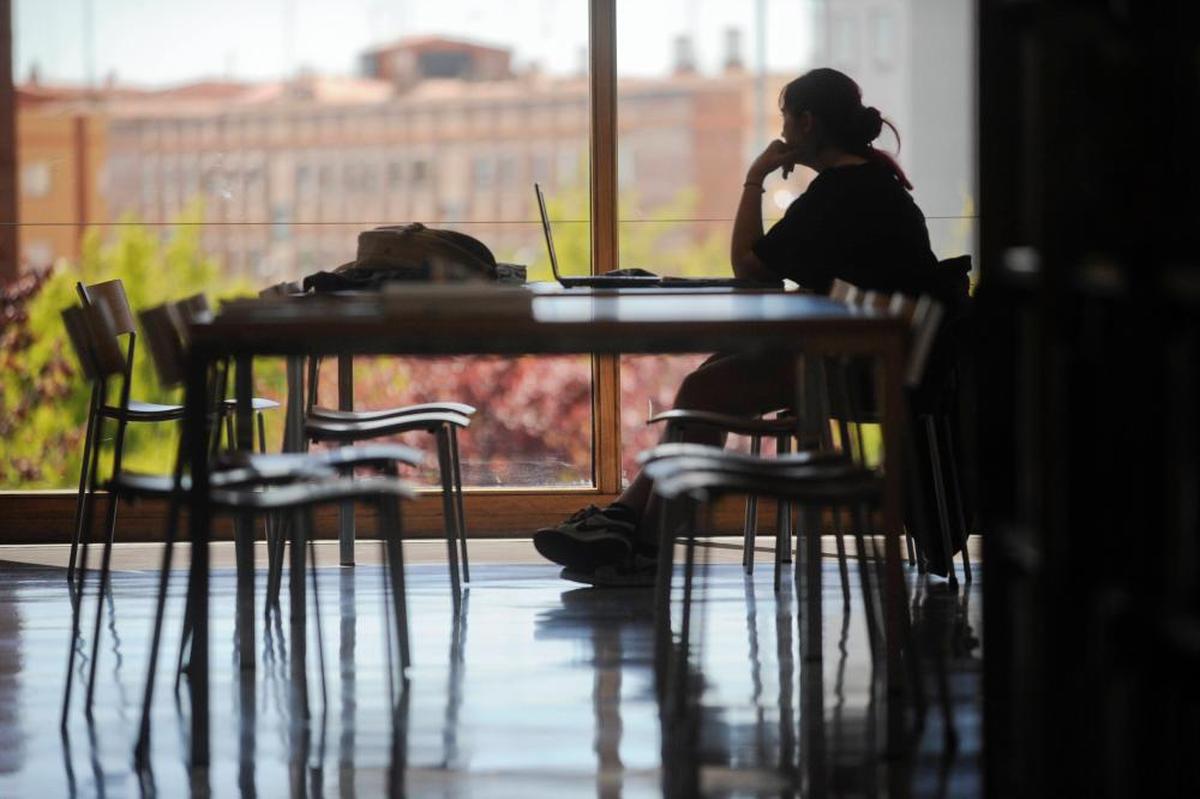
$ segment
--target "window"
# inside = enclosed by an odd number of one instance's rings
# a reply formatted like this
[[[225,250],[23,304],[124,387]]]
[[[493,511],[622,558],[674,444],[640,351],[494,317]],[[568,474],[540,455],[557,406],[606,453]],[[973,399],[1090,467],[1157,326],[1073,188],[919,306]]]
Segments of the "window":
[[[833,66],[859,81],[866,102],[879,108],[899,128],[903,144],[899,159],[916,187],[914,196],[926,215],[934,251],[941,257],[974,250],[974,226],[972,133],[972,4],[845,0],[803,3],[768,0],[753,4],[708,0],[667,0],[651,5],[635,0],[617,0],[619,265],[639,266],[668,275],[729,274],[728,243],[741,184],[751,159],[780,132],[779,92],[788,81],[814,66]],[[644,425],[648,409],[663,410],[695,358],[622,358],[621,403],[624,476],[633,474],[637,450],[655,441],[659,432]],[[805,188],[812,173],[800,169],[787,181],[777,173],[767,180],[763,203],[764,225],[772,224]],[[902,36],[928,44],[907,53]],[[886,135],[880,146],[895,149]]]
[[[106,224],[131,216],[148,224],[139,241],[173,240],[185,213],[203,214],[192,257],[149,255],[173,266],[193,263],[217,268],[216,278],[203,286],[172,275],[172,292],[258,288],[266,280],[294,279],[353,260],[358,231],[382,223],[416,221],[458,229],[487,243],[501,260],[527,263],[536,275],[545,257],[530,191],[523,191],[524,142],[535,135],[529,106],[555,97],[561,115],[551,133],[539,122],[537,132],[552,155],[560,147],[571,153],[560,199],[587,208],[589,123],[587,83],[579,80],[577,53],[588,50],[588,0],[512,0],[506,3],[372,2],[368,0],[306,0],[302,3],[247,4],[239,0],[209,0],[205,3],[167,3],[154,13],[131,16],[96,3],[94,73],[119,75],[115,87],[101,89],[93,129],[97,173],[109,166],[110,192],[89,206]],[[554,485],[585,486],[593,484],[590,358],[400,363],[395,359],[365,359],[358,371],[361,405],[399,404],[428,394],[465,398],[503,409],[474,425],[462,440],[467,482],[491,486]],[[15,0],[14,75],[25,76],[36,61],[45,86],[80,91],[86,88],[84,29],[53,24],[55,2]],[[44,137],[52,152],[24,153],[22,222],[56,222],[74,219],[76,196],[54,184],[72,166],[73,148],[55,143],[58,133]],[[21,106],[21,122],[35,126],[70,116],[80,105],[66,102]],[[287,65],[267,31],[290,26],[294,29],[294,63]],[[472,216],[474,192],[502,189],[515,201],[490,201],[484,214]],[[53,241],[54,253],[78,260],[74,231],[64,225],[64,244]],[[562,235],[588,242],[586,216],[573,215]],[[134,231],[132,225],[97,228],[107,243]],[[28,234],[23,254],[29,263],[46,259]],[[170,50],[123,46],[127,41],[171,41]],[[504,407],[507,392],[527,398],[524,407]],[[48,483],[65,486],[72,478],[64,467]],[[346,65],[369,65],[365,75],[345,76]],[[507,143],[502,153],[491,147],[501,126]],[[528,64],[540,64],[538,80],[527,80]],[[213,78],[213,66],[224,62],[229,74]],[[190,193],[203,194],[203,202],[189,205]],[[33,198],[54,208],[34,208]]]
[[[385,220],[450,226],[485,241],[500,260],[526,264],[532,280],[550,273],[527,181],[536,179],[546,189],[560,257],[567,272],[591,271],[589,0],[511,0],[507,3],[379,3],[368,0],[306,0],[295,5],[295,64],[285,68],[260,31],[283,28],[283,6],[212,0],[204,4],[164,4],[162,14],[140,16],[132,33],[141,40],[172,40],[170,59],[151,48],[115,48],[107,11],[97,3],[96,73],[121,75],[117,92],[102,94],[103,122],[89,127],[95,172],[90,207],[106,223],[131,214],[151,224],[149,240],[172,236],[180,214],[202,209],[194,263],[217,266],[226,285],[295,278],[352,260],[359,230]],[[938,255],[946,256],[974,249],[974,184],[970,129],[973,4],[886,0],[762,0],[750,4],[720,0],[611,0],[617,11],[617,262],[594,267],[641,266],[669,274],[725,274],[734,201],[749,161],[779,130],[778,91],[795,74],[820,64],[843,68],[861,82],[866,99],[897,124],[904,142],[900,160],[912,178]],[[511,391],[537,398],[473,427],[464,443],[469,482],[485,485],[598,485],[593,457],[591,363],[585,358],[397,363],[395,359],[365,360],[358,372],[363,406],[418,400],[428,390],[498,401]],[[46,86],[83,87],[81,29],[55,28],[56,37],[34,37],[53,2],[15,0],[14,74],[24,76],[36,60]],[[664,408],[693,359],[624,359],[619,393],[626,476],[637,451],[657,434],[643,425],[647,410]],[[62,187],[72,155],[62,148],[45,153],[21,137],[21,222],[59,224],[72,218],[74,193]],[[50,240],[49,225],[21,232],[23,259],[79,258],[73,234]],[[807,185],[801,172],[787,181],[773,176],[762,201],[769,225]],[[22,126],[48,125],[63,109],[53,104],[20,108]],[[211,80],[213,53],[229,54],[230,80]],[[168,164],[176,187],[170,213],[160,180]],[[269,26],[239,24],[252,5]],[[312,36],[335,22],[348,36]],[[351,64],[371,65],[366,75],[344,76]],[[482,188],[492,195],[481,211],[472,200]],[[333,370],[325,370],[323,392],[333,393]],[[111,243],[121,228],[105,225],[101,235]],[[385,58],[376,50],[395,46],[403,57]],[[616,389],[597,401],[615,402]]]

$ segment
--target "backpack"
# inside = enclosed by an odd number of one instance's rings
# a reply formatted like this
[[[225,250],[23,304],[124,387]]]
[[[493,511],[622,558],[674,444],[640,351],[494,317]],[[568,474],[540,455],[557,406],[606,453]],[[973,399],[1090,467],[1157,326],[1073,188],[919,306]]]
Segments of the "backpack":
[[[396,281],[457,282],[476,280],[495,281],[500,277],[495,257],[486,245],[471,236],[454,231],[427,227],[419,222],[407,225],[387,226],[359,232],[356,259],[329,272],[322,271],[304,278],[304,289],[320,292],[353,289],[378,289],[385,283]]]

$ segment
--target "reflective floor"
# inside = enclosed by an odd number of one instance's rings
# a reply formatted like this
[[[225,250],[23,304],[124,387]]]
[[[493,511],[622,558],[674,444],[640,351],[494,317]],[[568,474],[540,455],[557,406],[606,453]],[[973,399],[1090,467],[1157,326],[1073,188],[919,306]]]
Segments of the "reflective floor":
[[[234,573],[219,554],[213,585],[213,764],[206,781],[213,796],[377,796],[385,794],[393,765],[409,797],[656,796],[661,793],[660,711],[654,687],[650,591],[589,589],[564,582],[526,546],[480,542],[473,545],[472,581],[459,613],[453,611],[445,568],[420,544],[412,545],[408,590],[414,662],[405,685],[388,690],[381,570],[366,547],[355,569],[321,566],[307,654],[311,717],[308,724],[290,714],[286,590],[280,615],[258,625],[256,669],[243,672],[234,661]],[[910,575],[916,648],[921,651],[928,708],[923,726],[904,749],[885,756],[880,752],[881,702],[871,700],[869,649],[855,574],[851,569],[850,614],[844,614],[837,560],[824,560],[824,646],[819,660],[800,653],[796,593],[787,583],[778,595],[771,588],[769,556],[750,582],[725,550],[714,551],[694,617],[703,623],[703,645],[694,662],[703,686],[699,754],[702,793],[713,796],[971,796],[980,794],[981,569],[969,591]],[[0,797],[187,795],[188,693],[172,691],[182,605],[182,579],[172,585],[170,619],[153,712],[152,782],[139,782],[131,766],[156,582],[153,549],[131,546],[118,551],[112,591],[105,599],[93,723],[86,722],[78,690],[65,737],[58,728],[71,616],[60,551],[0,548]],[[77,665],[77,677],[87,680],[91,622]]]

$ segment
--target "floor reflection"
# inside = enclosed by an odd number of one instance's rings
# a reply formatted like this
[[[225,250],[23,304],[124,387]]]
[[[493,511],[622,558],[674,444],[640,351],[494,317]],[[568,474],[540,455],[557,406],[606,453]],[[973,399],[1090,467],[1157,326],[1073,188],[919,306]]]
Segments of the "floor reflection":
[[[187,691],[173,692],[183,601],[182,579],[172,583],[152,720],[150,769],[135,775],[131,765],[157,585],[152,571],[117,570],[100,609],[105,619],[92,724],[74,709],[64,735],[57,730],[71,615],[65,580],[60,570],[0,563],[0,796],[182,796],[194,789],[216,796],[476,796],[633,797],[662,795],[664,741],[653,667],[652,599],[649,591],[571,589],[548,566],[473,563],[473,583],[455,607],[441,565],[410,565],[408,584],[413,665],[402,676],[395,666],[381,567],[321,568],[307,595],[307,642],[298,646],[287,594],[255,622],[257,663],[243,669],[234,655],[237,598],[233,570],[217,571],[213,582],[212,768],[193,783],[187,769],[189,714]],[[899,759],[881,758],[879,709],[858,585],[852,569],[850,613],[844,613],[837,561],[824,562],[823,649],[816,658],[800,651],[801,602],[788,580],[774,593],[767,564],[749,580],[735,564],[712,564],[697,583],[690,684],[696,689],[690,774],[705,796],[967,796],[980,794],[979,584],[958,590],[910,574],[914,641],[921,654],[929,704],[924,726]],[[92,668],[90,637],[76,639],[76,687]],[[83,614],[96,613],[95,597],[87,598]]]

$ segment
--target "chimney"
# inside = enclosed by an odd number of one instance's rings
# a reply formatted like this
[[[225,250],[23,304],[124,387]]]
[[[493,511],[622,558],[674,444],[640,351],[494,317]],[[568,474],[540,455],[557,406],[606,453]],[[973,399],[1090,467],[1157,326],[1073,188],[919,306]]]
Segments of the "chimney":
[[[685,34],[680,34],[674,38],[674,75],[695,74],[696,68],[694,46],[691,37]]]
[[[724,60],[723,67],[724,71],[729,73],[740,72],[744,69],[744,63],[742,55],[742,31],[735,27],[727,27],[724,32]]]

